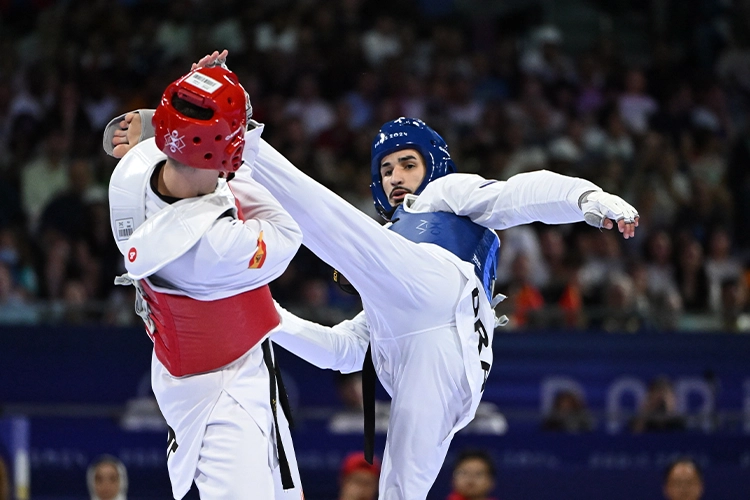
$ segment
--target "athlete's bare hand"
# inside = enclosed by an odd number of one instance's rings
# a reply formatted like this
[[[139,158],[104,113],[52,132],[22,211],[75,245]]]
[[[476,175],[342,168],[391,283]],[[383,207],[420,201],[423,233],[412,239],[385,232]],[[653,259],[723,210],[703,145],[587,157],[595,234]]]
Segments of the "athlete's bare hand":
[[[209,54],[200,59],[197,63],[193,63],[191,67],[191,71],[199,68],[216,66],[225,63],[228,55],[228,51],[229,50],[225,49],[221,52],[215,51],[211,54]]]
[[[119,125],[120,129],[115,131],[112,141],[113,149],[113,156],[119,159],[123,157],[128,151],[138,143],[141,133],[141,118],[139,113],[135,112],[128,112]]]
[[[625,239],[631,238],[635,236],[635,229],[639,224],[639,218],[637,215],[632,222],[628,222],[624,219],[620,219],[620,220],[616,222],[619,231]],[[615,226],[615,222],[611,219],[605,219],[602,223],[602,227],[605,229],[611,229]]]

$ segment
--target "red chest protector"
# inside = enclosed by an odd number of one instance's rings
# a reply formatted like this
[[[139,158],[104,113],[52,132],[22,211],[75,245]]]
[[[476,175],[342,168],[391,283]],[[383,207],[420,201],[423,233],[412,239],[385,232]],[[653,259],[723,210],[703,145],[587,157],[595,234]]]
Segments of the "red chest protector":
[[[185,296],[162,293],[152,289],[147,279],[139,280],[145,298],[150,310],[149,318],[153,321],[153,331],[146,323],[146,329],[153,342],[156,356],[172,375],[178,377],[216,370],[236,360],[262,341],[269,332],[280,324],[280,318],[267,285],[226,298],[208,301],[202,301]],[[244,220],[239,203],[235,198],[239,219]]]
[[[147,326],[147,332],[153,341],[156,356],[172,375],[177,377],[212,371],[233,362],[259,343],[271,330],[280,324],[280,319],[267,285],[227,298],[210,301],[201,301],[185,296],[155,292],[145,280],[140,280],[154,325],[153,332]]]

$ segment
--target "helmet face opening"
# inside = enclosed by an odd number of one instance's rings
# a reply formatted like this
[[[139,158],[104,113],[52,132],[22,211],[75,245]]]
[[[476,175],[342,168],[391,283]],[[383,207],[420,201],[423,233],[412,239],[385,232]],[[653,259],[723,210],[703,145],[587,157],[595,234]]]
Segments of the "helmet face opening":
[[[200,120],[210,120],[214,115],[214,110],[203,106],[205,100],[201,98],[199,99],[195,99],[193,94],[183,91],[179,91],[172,96],[171,103],[176,111],[186,116]]]
[[[384,218],[389,219],[396,207],[391,205],[383,187],[380,171],[380,165],[384,157],[394,152],[405,149],[414,149],[419,152],[424,161],[426,169],[425,177],[415,194],[420,194],[429,183],[438,178],[457,171],[456,167],[450,156],[447,145],[441,136],[434,130],[418,119],[401,117],[383,125],[373,141],[371,153],[371,175],[372,181],[370,186],[375,206],[378,211]]]
[[[157,147],[172,159],[190,167],[228,172],[234,172],[241,166],[246,122],[246,95],[236,76],[230,71],[220,67],[200,68],[187,74],[169,85],[165,91],[152,119]]]

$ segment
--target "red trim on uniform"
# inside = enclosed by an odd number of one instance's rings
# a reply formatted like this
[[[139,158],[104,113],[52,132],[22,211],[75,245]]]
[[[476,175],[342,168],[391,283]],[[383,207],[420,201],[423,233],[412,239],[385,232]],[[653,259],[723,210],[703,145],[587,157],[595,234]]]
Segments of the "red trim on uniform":
[[[172,375],[176,377],[212,371],[233,362],[259,343],[268,332],[280,324],[280,318],[267,285],[227,298],[209,301],[196,300],[186,296],[167,294],[154,291],[145,280],[141,280],[151,312],[150,316],[155,326],[155,331],[148,332],[153,341],[156,356]]]

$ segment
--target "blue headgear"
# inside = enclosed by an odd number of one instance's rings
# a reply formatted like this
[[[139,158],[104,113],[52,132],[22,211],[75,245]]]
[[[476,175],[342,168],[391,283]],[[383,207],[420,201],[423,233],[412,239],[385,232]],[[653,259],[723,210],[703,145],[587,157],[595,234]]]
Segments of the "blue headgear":
[[[426,169],[425,177],[415,194],[421,193],[428,183],[436,179],[457,171],[456,167],[450,156],[446,142],[439,134],[419,119],[401,117],[383,125],[373,141],[371,153],[371,168],[372,182],[370,186],[375,206],[381,215],[388,219],[395,209],[389,202],[384,190],[380,173],[380,165],[383,158],[392,153],[400,150],[413,148],[420,153],[425,163]]]

